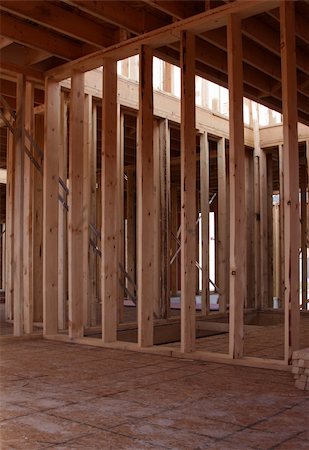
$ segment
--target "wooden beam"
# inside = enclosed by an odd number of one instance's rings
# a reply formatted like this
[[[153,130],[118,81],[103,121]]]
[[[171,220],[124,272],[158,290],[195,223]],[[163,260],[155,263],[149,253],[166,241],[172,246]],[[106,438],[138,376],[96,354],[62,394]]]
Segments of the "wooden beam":
[[[209,143],[207,133],[205,132],[200,135],[200,172],[201,206],[202,232],[202,310],[203,314],[207,314],[210,310],[209,280]]]
[[[68,218],[68,284],[69,306],[69,334],[70,338],[79,337],[83,336],[83,159],[84,137],[84,74],[80,72],[73,72],[71,82],[70,109],[69,152],[69,188],[68,203],[69,207]]]
[[[47,72],[47,76],[52,76],[59,81],[68,77],[74,68],[85,72],[100,67],[101,63],[103,57],[112,57],[118,59],[122,59],[137,54],[141,45],[147,45],[156,48],[178,41],[181,32],[187,30],[195,34],[222,27],[227,24],[227,18],[229,14],[238,14],[243,18],[252,16],[270,9],[275,8],[278,4],[279,0],[261,0],[258,2],[232,2],[227,5],[204,12],[195,16],[169,25],[161,29],[156,29],[147,33],[142,36],[138,36],[127,41],[118,44],[105,50],[96,52],[94,54],[83,57],[74,62],[65,64],[59,68],[53,69]]]
[[[282,74],[282,98],[283,120],[283,163],[284,185],[284,267],[285,289],[284,293],[285,313],[285,362],[291,362],[293,351],[299,349],[299,323],[300,319],[299,302],[299,258],[300,236],[299,205],[299,163],[297,121],[297,92],[295,50],[295,4],[291,1],[280,1],[280,22]]]
[[[24,333],[23,318],[23,231],[23,219],[24,203],[23,192],[24,170],[24,129],[25,107],[25,77],[21,75],[17,76],[16,115],[16,121],[15,123],[16,131],[14,135],[14,159],[15,165],[14,188],[14,269],[13,273],[14,293],[14,336],[20,336]]]
[[[195,317],[196,313],[195,309],[196,293],[196,268],[195,264],[196,260],[196,142],[195,119],[195,36],[189,32],[183,31],[181,37],[181,58],[180,62],[181,68],[181,352],[192,352],[195,348]]]
[[[59,32],[63,35],[94,45],[94,50],[98,47],[106,47],[115,43],[112,29],[108,30],[86,16],[68,10],[50,2],[44,3],[44,7],[36,1],[29,1],[25,2],[24,1],[1,1],[1,9],[22,18],[29,20],[47,28],[46,32],[54,31]]]
[[[68,61],[81,57],[84,53],[81,45],[71,40],[53,32],[47,33],[43,28],[35,27],[28,23],[10,15],[4,12],[0,12],[1,35],[23,45],[24,45],[51,53],[53,55]]]
[[[307,195],[307,169],[306,165],[301,167],[301,229],[301,248],[302,260],[301,283],[302,310],[305,311],[307,308],[307,293],[308,289],[307,280],[308,273],[307,248]]]
[[[116,6],[111,2],[106,1],[104,2],[99,2],[91,0],[66,0],[66,2],[99,19],[121,28],[135,33],[142,34],[150,30],[161,27],[167,24],[168,22],[157,16],[147,12],[147,11],[131,7],[130,2],[118,2]]]
[[[12,320],[13,318],[14,285],[14,275],[13,277],[14,269],[14,191],[15,181],[14,183],[15,172],[14,155],[15,157],[14,146],[14,137],[12,132],[7,127],[7,160],[6,164],[7,172],[6,199],[6,270],[5,297],[5,320]]]
[[[46,101],[45,114],[44,162],[43,193],[43,331],[44,335],[57,334],[58,328],[58,241],[58,201],[59,185],[58,181],[59,171],[59,154],[58,154],[60,131],[60,87],[58,83],[50,79],[46,79],[45,88]]]
[[[153,196],[154,188],[154,166],[153,143],[153,101],[152,70],[152,51],[149,47],[141,45],[140,49],[139,70],[139,104],[138,127],[137,158],[137,231],[138,235],[137,250],[137,278],[138,300],[138,343],[140,347],[153,346],[153,320],[154,298],[153,290],[154,276],[153,257],[154,259],[154,246],[152,237],[154,230],[154,200]]]
[[[102,111],[102,194],[102,302],[102,336],[103,342],[115,342],[117,338],[118,282],[118,252],[119,240],[118,207],[117,188],[119,181],[117,150],[117,61],[110,59],[103,59],[103,88]],[[115,203],[115,193],[116,195],[116,206]]]
[[[246,292],[245,275],[246,251],[245,241],[244,237],[246,232],[245,215],[245,158],[243,112],[243,82],[241,21],[239,17],[231,14],[228,18],[227,31],[228,55],[229,101],[229,123],[230,129],[229,152],[230,190],[230,297],[229,306],[230,310],[229,321],[230,326],[229,339],[229,353],[232,358],[239,358],[243,356],[243,343],[244,339],[243,318],[243,312]]]
[[[33,229],[33,173],[35,169],[29,157],[27,155],[24,160],[23,200],[24,205],[23,214],[23,284],[24,300],[23,304],[24,326],[24,330],[27,335],[33,332],[33,256],[32,247],[34,230]],[[26,81],[25,94],[25,128],[30,135],[33,135],[34,127],[34,87],[32,83]],[[33,149],[30,143],[28,150],[33,154]]]

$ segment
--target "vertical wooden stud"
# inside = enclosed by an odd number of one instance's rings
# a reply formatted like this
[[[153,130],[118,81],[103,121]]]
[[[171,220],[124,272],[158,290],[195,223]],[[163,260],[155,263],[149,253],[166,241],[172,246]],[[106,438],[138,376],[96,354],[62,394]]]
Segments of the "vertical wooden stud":
[[[171,189],[170,160],[170,133],[168,120],[166,119],[160,122],[159,129],[160,167],[160,192],[161,214],[161,250],[161,281],[162,317],[167,318],[170,312],[170,214],[171,206],[170,193]]]
[[[238,358],[243,356],[243,342],[244,338],[243,319],[246,290],[245,277],[246,247],[244,236],[246,231],[245,216],[245,158],[243,112],[243,82],[242,49],[241,21],[239,17],[229,15],[227,25],[228,73],[229,95],[229,124],[230,130],[229,153],[230,188],[230,300],[229,305],[230,309],[229,324],[229,353],[231,357]]]
[[[120,103],[117,106],[117,121],[118,125],[117,132],[117,161],[118,173],[117,196],[118,211],[117,228],[117,249],[118,253],[117,268],[119,274],[118,277],[118,323],[124,322],[124,291],[123,287],[125,282],[124,279],[124,275],[119,269],[119,265],[125,268],[125,240],[124,233],[125,235],[124,224],[124,160],[125,142],[124,131],[125,133],[124,124],[124,114],[121,110]],[[121,278],[121,284],[120,281],[120,276]]]
[[[103,342],[111,342],[115,341],[117,337],[118,281],[118,251],[119,239],[118,232],[119,228],[118,219],[118,210],[121,206],[118,204],[117,190],[119,179],[119,168],[117,158],[117,62],[106,58],[103,62],[103,88],[102,111],[102,161],[101,165],[102,169],[102,242],[102,275],[101,279],[102,285],[102,336]]]
[[[225,139],[223,138],[218,141],[217,152],[218,176],[218,212],[217,216],[218,220],[218,233],[217,237],[218,247],[218,270],[217,274],[218,286],[220,290],[219,299],[219,309],[222,313],[226,311],[226,304],[227,300],[226,295],[226,287],[227,283],[226,270],[227,259],[226,238],[227,206],[226,189],[226,164]]]
[[[68,288],[68,212],[63,203],[59,201],[58,206],[59,211],[58,238],[58,326],[59,330],[64,330],[67,326],[68,311],[67,310]],[[67,123],[68,105],[65,92],[61,92],[61,99],[60,128],[59,161],[59,176],[64,184],[65,188],[67,186],[68,170],[68,128]],[[59,184],[59,192],[66,204],[68,203],[68,196],[63,186]]]
[[[6,297],[5,302],[5,320],[12,320],[13,318],[14,285],[13,270],[14,272],[14,183],[15,168],[14,159],[14,137],[12,132],[7,128],[7,175],[6,198],[6,276],[5,293]]]
[[[90,254],[93,253],[89,246],[90,232],[90,220],[92,205],[92,198],[91,194],[92,184],[91,182],[93,178],[92,173],[92,158],[93,147],[92,136],[92,95],[86,94],[84,100],[84,138],[83,161],[83,326],[91,326],[91,311],[92,309],[90,267]]]
[[[58,329],[58,223],[58,206],[59,184],[58,176],[59,172],[59,151],[60,123],[59,119],[60,115],[60,87],[58,83],[51,79],[46,79],[45,86],[45,123],[43,187],[43,330],[44,334],[49,335],[56,334]]]
[[[195,350],[195,319],[196,313],[195,309],[196,295],[196,179],[196,142],[195,119],[195,36],[187,31],[183,31],[181,37],[181,58],[180,62],[181,70],[181,352],[190,352]]]
[[[24,204],[23,215],[23,291],[24,299],[23,304],[24,326],[24,330],[26,334],[30,334],[33,330],[33,249],[32,245],[33,237],[33,198],[32,194],[33,188],[33,172],[35,169],[32,162],[27,155],[24,159],[24,174],[23,197]],[[34,87],[32,83],[26,81],[25,94],[25,128],[30,135],[33,135],[34,121]],[[33,151],[31,143],[25,143],[29,152],[33,155]]]
[[[24,203],[23,192],[24,170],[24,160],[25,156],[24,149],[24,128],[25,106],[25,76],[19,75],[17,79],[16,106],[16,130],[14,136],[14,156],[15,166],[14,189],[14,269],[13,273],[14,293],[14,336],[20,336],[24,333],[23,318],[23,221]]]
[[[280,1],[280,10],[281,59],[282,81],[282,102],[283,124],[283,162],[284,184],[284,269],[285,289],[284,293],[285,311],[285,361],[290,363],[293,351],[299,348],[299,325],[300,319],[299,296],[299,258],[300,236],[299,207],[299,158],[297,124],[298,117],[297,110],[297,90],[295,40],[295,3],[291,1]]]
[[[42,173],[35,169],[33,172],[33,182],[34,186],[33,193],[33,243],[33,251],[32,249],[33,257],[33,321],[43,323],[43,173]],[[42,150],[44,147],[44,115],[42,114],[35,115],[34,132],[34,139]]]
[[[154,297],[153,291],[154,273],[153,259],[154,257],[154,245],[152,237],[154,230],[154,166],[153,143],[153,106],[152,65],[152,50],[148,47],[142,45],[140,49],[139,70],[139,105],[138,128],[137,157],[137,231],[138,235],[137,250],[137,278],[138,300],[138,343],[141,347],[153,345],[153,319]]]
[[[80,337],[83,335],[83,233],[83,159],[84,137],[84,74],[76,71],[72,73],[71,86],[70,109],[69,162],[69,190],[68,201],[69,205],[68,218],[68,283],[69,305],[69,338]]]
[[[202,235],[202,310],[203,314],[207,314],[210,309],[209,278],[209,144],[206,131],[200,137],[200,172],[201,204]]]

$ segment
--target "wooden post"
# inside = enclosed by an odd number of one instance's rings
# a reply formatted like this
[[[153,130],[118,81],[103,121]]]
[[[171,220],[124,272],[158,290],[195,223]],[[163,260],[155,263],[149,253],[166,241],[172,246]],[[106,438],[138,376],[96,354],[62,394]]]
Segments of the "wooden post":
[[[268,153],[267,158],[267,280],[268,286],[267,288],[268,296],[266,300],[266,305],[269,309],[273,307],[273,198],[273,166],[272,155]]]
[[[181,56],[180,60],[181,72],[181,352],[191,352],[195,350],[196,282],[196,168],[196,141],[195,118],[195,36],[185,30],[181,35]]]
[[[68,311],[67,310],[68,288],[68,212],[64,205],[59,201],[58,205],[59,209],[58,244],[58,326],[59,330],[65,330],[67,326]],[[59,175],[65,186],[67,186],[68,170],[68,128],[67,123],[68,105],[65,93],[61,91],[61,101],[60,106],[61,110],[60,117],[60,132],[59,155]],[[67,192],[62,185],[59,185],[59,192],[65,202],[68,203],[68,196]]]
[[[25,107],[25,77],[22,75],[18,75],[17,80],[16,105],[16,131],[14,137],[14,156],[15,166],[14,189],[14,269],[13,273],[14,295],[14,336],[20,336],[24,333],[23,318],[23,223],[24,201],[23,192],[24,170],[24,160],[25,156],[24,149],[24,129]]]
[[[269,223],[268,220],[268,194],[267,171],[267,156],[264,150],[261,148],[260,155],[260,209],[261,217],[260,215],[261,222],[260,226],[261,258],[261,308],[264,309],[269,306],[269,273],[268,275],[269,267],[268,230]]]
[[[261,219],[260,196],[261,183],[260,170],[260,158],[261,152],[260,141],[259,124],[258,105],[251,101],[253,127],[254,143],[253,159],[254,158],[253,176],[254,180],[254,250],[255,254],[254,259],[255,270],[254,277],[254,285],[255,307],[257,310],[261,309]]]
[[[170,162],[170,133],[168,121],[166,118],[165,120],[161,121],[159,126],[160,170],[160,192],[161,214],[161,251],[161,289],[162,309],[161,311],[162,317],[167,318],[170,313],[170,221],[171,201],[170,197],[171,185]]]
[[[13,318],[14,285],[14,279],[13,275],[14,271],[14,188],[15,182],[14,180],[15,172],[14,155],[15,157],[14,146],[14,137],[12,132],[7,128],[7,174],[6,197],[6,265],[5,304],[5,320],[12,320]]]
[[[92,130],[91,128],[92,136],[92,148],[90,156],[90,167],[89,171],[90,175],[90,205],[89,218],[90,224],[94,225],[97,229],[96,214],[96,203],[97,199],[96,192],[96,183],[97,161],[97,106],[92,101]],[[92,325],[97,325],[97,291],[96,293],[97,285],[96,281],[97,277],[97,255],[94,249],[89,249],[89,278],[90,276],[89,285],[89,292],[91,308],[90,314],[91,314],[90,320]]]
[[[218,270],[217,274],[218,286],[220,290],[219,301],[219,309],[223,314],[226,310],[226,304],[227,300],[226,295],[226,287],[227,283],[226,270],[227,259],[226,238],[227,216],[227,207],[226,184],[226,168],[225,139],[223,138],[218,141],[217,150],[218,178],[218,212],[217,216],[218,220],[218,232],[217,236],[218,248]]]
[[[112,342],[117,340],[117,334],[118,284],[118,272],[119,226],[118,221],[120,204],[118,204],[117,189],[120,177],[117,154],[117,61],[109,59],[104,59],[103,64],[103,88],[102,111],[102,158],[101,162],[102,172],[102,267],[101,277],[102,287],[102,336],[103,342]]]
[[[69,148],[69,190],[68,201],[69,205],[68,220],[68,282],[69,304],[69,338],[80,337],[83,335],[83,233],[83,159],[84,137],[84,73],[74,71],[72,75],[71,84],[70,109],[70,125]]]
[[[92,155],[93,149],[93,144],[92,140],[93,136],[92,129],[92,96],[87,94],[84,99],[84,138],[83,161],[83,324],[85,327],[91,325],[91,312],[92,308],[90,268],[90,256],[92,252],[89,245],[90,233],[90,220],[92,205],[91,191],[92,187],[93,172],[92,163],[93,159]]]
[[[32,162],[28,156],[25,156],[24,161],[23,200],[24,203],[23,216],[23,291],[24,299],[23,304],[24,326],[24,330],[26,334],[32,333],[33,329],[33,254],[32,250],[33,232],[33,172],[35,169]],[[25,128],[30,135],[33,135],[34,123],[34,87],[32,83],[26,81],[25,94]],[[33,149],[31,143],[27,147],[29,152],[33,155]]]
[[[161,254],[161,234],[160,221],[161,211],[160,192],[161,188],[160,179],[160,174],[161,170],[160,163],[160,154],[161,150],[160,145],[160,135],[159,122],[155,119],[154,124],[153,148],[154,156],[153,166],[154,168],[154,192],[153,196],[154,210],[154,220],[153,243],[153,270],[154,276],[153,285],[154,307],[154,313],[156,318],[162,318],[162,308],[163,304],[161,296],[161,261],[162,263]]]
[[[33,193],[33,251],[33,312],[33,318],[34,322],[43,322],[43,174],[35,169],[33,172],[33,182],[34,186]],[[44,114],[39,114],[35,115],[34,132],[34,136],[35,140],[42,150],[44,147]]]
[[[285,248],[284,239],[284,184],[283,161],[283,145],[279,145],[278,149],[279,163],[279,182],[280,204],[280,216],[279,220],[280,234],[279,238],[280,242],[280,303],[282,308],[286,307],[285,306],[284,301],[285,281],[284,276],[285,278],[285,271],[284,267],[285,263],[284,258],[284,254]]]
[[[228,69],[229,99],[229,124],[230,130],[229,153],[230,187],[230,301],[229,305],[230,309],[229,324],[229,352],[231,357],[238,358],[243,356],[243,342],[244,338],[243,321],[243,317],[246,291],[245,276],[246,250],[246,243],[244,238],[246,229],[245,218],[245,158],[243,112],[243,82],[242,49],[241,21],[239,17],[229,15],[227,25]]]
[[[285,289],[284,293],[285,311],[285,361],[290,364],[293,351],[299,348],[299,325],[300,319],[299,296],[299,258],[300,236],[299,207],[299,159],[298,144],[297,121],[298,117],[297,110],[297,88],[295,42],[295,4],[291,1],[280,1],[281,66],[282,70],[282,103],[283,125],[283,162],[284,184],[284,267]]]
[[[135,202],[136,180],[136,172],[131,168],[127,170],[127,195],[126,199],[127,221],[127,266],[126,270],[131,279],[136,283],[136,273],[135,269],[136,261],[136,213]],[[126,285],[127,289],[132,290],[132,287],[128,280]]]
[[[154,253],[154,246],[152,237],[154,230],[154,166],[153,143],[153,98],[152,75],[152,50],[148,47],[142,45],[140,49],[139,69],[140,73],[139,82],[139,105],[138,128],[137,157],[137,231],[138,235],[137,248],[137,278],[138,300],[138,343],[140,347],[153,346],[153,319],[154,297],[153,289],[154,277],[154,269],[153,265]]]
[[[246,278],[247,281],[246,286],[246,302],[245,304],[246,308],[254,308],[255,304],[254,296],[255,292],[254,279],[254,273],[255,269],[254,264],[254,255],[255,251],[254,244],[254,187],[253,182],[254,178],[253,174],[254,170],[254,164],[253,153],[251,150],[247,150],[245,156],[246,184],[246,243],[247,247],[246,252],[247,263]]]
[[[125,235],[124,226],[124,162],[125,140],[124,134],[125,130],[124,125],[124,114],[121,110],[120,103],[117,106],[117,122],[118,126],[117,130],[117,169],[118,173],[117,196],[118,212],[117,239],[118,244],[117,248],[118,254],[117,266],[118,290],[117,298],[118,305],[117,322],[121,324],[124,320],[124,291],[123,286],[125,282],[124,274],[120,272],[119,265],[125,268],[125,240],[124,233]]]
[[[202,311],[203,314],[207,314],[210,310],[209,278],[209,144],[207,134],[205,131],[200,137],[200,172],[201,206],[202,234]]]
[[[43,186],[43,330],[44,334],[49,335],[56,334],[58,329],[57,323],[58,313],[58,206],[59,184],[58,178],[59,170],[59,155],[60,133],[60,87],[58,83],[51,79],[46,79],[45,86],[45,124]]]
[[[67,326],[68,311],[67,310],[68,286],[68,212],[63,203],[59,201],[58,206],[59,210],[58,247],[58,326],[59,330],[64,330]],[[59,159],[59,175],[65,186],[67,186],[68,170],[68,128],[67,123],[68,105],[65,94],[63,91],[61,95],[60,132]],[[62,185],[59,185],[59,192],[65,202],[68,203],[68,197],[67,193]]]

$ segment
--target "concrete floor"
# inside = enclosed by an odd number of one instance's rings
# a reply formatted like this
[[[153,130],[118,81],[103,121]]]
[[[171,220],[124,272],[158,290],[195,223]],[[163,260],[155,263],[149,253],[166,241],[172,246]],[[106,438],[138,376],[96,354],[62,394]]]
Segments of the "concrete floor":
[[[1,347],[1,403],[0,416],[1,450],[15,449],[32,450],[48,448],[61,449],[149,449],[153,448],[174,449],[279,449],[309,449],[309,394],[295,389],[291,373],[173,359],[165,357],[47,341],[42,339],[18,341],[14,338],[2,337],[0,341]]]

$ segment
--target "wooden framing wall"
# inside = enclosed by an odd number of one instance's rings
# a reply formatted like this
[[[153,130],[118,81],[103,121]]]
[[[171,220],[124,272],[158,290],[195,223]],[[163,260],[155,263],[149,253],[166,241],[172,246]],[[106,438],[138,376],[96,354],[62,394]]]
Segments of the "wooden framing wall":
[[[58,329],[66,330],[66,278],[68,283],[68,338],[76,342],[91,343],[84,335],[84,328],[94,323],[93,312],[94,291],[91,279],[95,264],[89,245],[90,227],[96,220],[94,211],[95,169],[91,124],[94,115],[92,96],[88,93],[85,98],[85,70],[103,64],[101,178],[101,263],[102,339],[92,341],[95,345],[161,353],[179,357],[189,357],[265,367],[282,367],[290,363],[292,352],[299,347],[299,304],[298,249],[300,241],[299,208],[298,158],[294,151],[298,144],[297,130],[295,40],[293,2],[280,2],[283,112],[283,147],[281,158],[283,206],[280,211],[280,230],[284,269],[285,349],[284,361],[260,360],[244,357],[244,311],[248,289],[254,290],[255,308],[262,309],[272,306],[271,242],[272,228],[269,219],[272,214],[273,174],[271,159],[260,146],[256,124],[254,150],[246,155],[243,116],[243,95],[242,18],[271,7],[271,3],[260,2],[258,7],[247,4],[235,12],[198,20],[171,26],[171,30],[179,33],[181,78],[180,124],[181,138],[180,164],[181,168],[181,337],[179,349],[154,346],[154,310],[160,318],[169,319],[169,296],[177,292],[176,273],[170,262],[170,250],[177,251],[169,232],[177,233],[177,190],[171,185],[169,120],[154,118],[152,75],[152,60],[155,47],[169,42],[171,35],[164,29],[100,53],[100,60],[85,60],[56,71],[45,81],[45,126],[43,180],[43,330],[45,336],[57,338]],[[204,130],[196,129],[195,80],[195,32],[215,28],[226,25],[228,46],[229,124],[229,145],[226,151],[226,136],[217,136],[218,187],[218,283],[220,291],[219,312],[225,314],[229,305],[229,354],[196,351],[196,219],[200,208],[202,218],[202,315],[210,315],[209,271],[209,215],[210,155],[207,123]],[[17,121],[20,132],[14,135],[14,151],[9,156],[9,185],[8,204],[11,211],[10,235],[14,240],[14,246],[7,245],[9,255],[13,247],[15,270],[12,284],[12,271],[8,270],[7,284],[9,294],[6,314],[9,318],[14,304],[14,334],[31,333],[33,324],[33,296],[29,290],[32,284],[27,277],[31,277],[31,225],[27,215],[31,210],[31,178],[29,164],[24,162],[24,129],[33,130],[33,86],[26,84],[24,76],[18,79],[17,102]],[[127,269],[130,276],[137,279],[137,343],[123,343],[117,340],[117,332],[123,317],[123,287],[119,287],[120,265],[124,266],[123,168],[124,148],[124,117],[117,100],[117,59],[139,52],[139,76],[136,185],[137,205],[136,225],[133,211],[134,207],[135,173],[128,171],[127,188],[127,231],[132,238],[127,249]],[[69,74],[71,78],[69,142],[68,219],[68,263],[66,263],[66,214],[59,202],[59,177],[67,184],[66,152],[66,103],[58,82]],[[196,140],[198,130],[200,143],[201,207],[196,208]],[[306,202],[307,178],[302,176],[302,221],[307,224],[307,206]],[[257,249],[253,265],[245,237],[254,230],[254,244]],[[307,252],[306,226],[302,226],[302,252]],[[248,176],[253,173],[253,185],[248,188]],[[22,180],[29,182],[23,194],[21,187]],[[248,279],[247,270],[254,272],[254,277]],[[22,260],[29,272],[22,271]],[[9,149],[13,145],[9,135]]]

